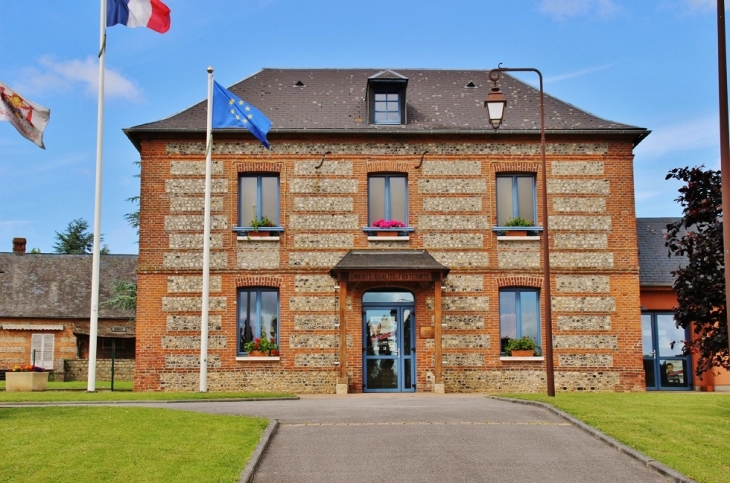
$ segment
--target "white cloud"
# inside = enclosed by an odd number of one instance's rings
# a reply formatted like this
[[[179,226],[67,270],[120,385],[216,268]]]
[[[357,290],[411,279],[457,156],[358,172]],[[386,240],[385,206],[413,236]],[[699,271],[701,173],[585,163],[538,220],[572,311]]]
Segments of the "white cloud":
[[[27,91],[31,94],[54,92],[68,92],[81,85],[87,94],[94,97],[98,95],[98,60],[91,56],[83,60],[77,59],[62,61],[49,56],[44,56],[39,61],[40,65],[24,69],[22,79],[20,83],[23,87],[23,92]],[[126,78],[120,73],[107,67],[105,71],[105,95],[109,98],[119,98],[137,102],[142,97],[140,89],[130,80]]]
[[[612,63],[606,65],[591,67],[551,77],[545,78],[545,83],[552,83],[557,82],[568,79],[585,75],[604,70],[608,69],[614,66],[616,64]]]
[[[693,149],[713,147],[719,145],[719,122],[716,116],[697,119],[689,119],[684,122],[660,127],[653,129],[651,134],[634,149],[637,156],[658,157],[668,153]]]
[[[704,14],[714,12],[717,10],[717,0],[662,0],[659,4],[658,8],[673,11],[681,17],[696,14]],[[726,11],[729,5],[726,5]]]
[[[684,0],[691,12],[692,11],[713,11],[717,9],[717,0]]]
[[[596,15],[603,18],[610,17],[619,12],[619,7],[611,0],[541,0],[540,11],[545,14],[554,18],[559,19],[581,15]]]

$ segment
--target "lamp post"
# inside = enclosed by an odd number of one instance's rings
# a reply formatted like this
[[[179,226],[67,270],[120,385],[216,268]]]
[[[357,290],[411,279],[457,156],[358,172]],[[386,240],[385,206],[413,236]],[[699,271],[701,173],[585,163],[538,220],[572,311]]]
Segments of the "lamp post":
[[[542,173],[542,202],[543,232],[542,247],[544,282],[546,326],[546,342],[544,353],[546,362],[547,384],[547,394],[551,397],[555,397],[552,331],[551,286],[551,280],[549,260],[549,244],[547,190],[547,177],[545,131],[543,79],[541,72],[533,68],[513,68],[500,67],[489,71],[489,78],[494,84],[484,104],[487,109],[490,123],[496,131],[501,126],[507,101],[497,84],[502,72],[534,72],[539,76],[540,104],[540,121]]]
[[[726,46],[725,15],[724,0],[717,0],[718,41],[718,63],[719,85],[719,117],[721,160],[721,185],[723,220],[723,247],[725,266],[726,316],[730,307],[730,272],[727,268],[730,257],[730,224],[724,219],[727,213],[730,213],[730,141],[728,137],[728,100],[727,77]],[[728,333],[728,347],[730,351],[730,315],[726,320]]]

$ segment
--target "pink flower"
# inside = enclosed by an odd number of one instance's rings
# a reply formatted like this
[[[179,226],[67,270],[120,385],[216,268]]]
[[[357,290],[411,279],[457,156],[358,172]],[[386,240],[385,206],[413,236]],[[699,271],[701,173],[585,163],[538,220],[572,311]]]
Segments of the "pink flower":
[[[396,228],[405,227],[406,225],[402,222],[395,220],[388,220],[380,219],[372,223],[372,226],[378,228]]]

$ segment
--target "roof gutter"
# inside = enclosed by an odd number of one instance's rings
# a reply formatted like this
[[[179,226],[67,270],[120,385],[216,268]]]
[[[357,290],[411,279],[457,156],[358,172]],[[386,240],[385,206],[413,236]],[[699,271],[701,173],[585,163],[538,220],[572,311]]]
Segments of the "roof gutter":
[[[531,130],[517,130],[501,129],[497,131],[490,129],[430,129],[408,130],[403,129],[343,128],[332,129],[318,128],[303,128],[294,129],[283,128],[279,129],[271,129],[268,133],[279,134],[367,134],[428,135],[439,134],[462,135],[488,135],[492,136],[515,135],[540,135],[539,129]],[[546,130],[546,135],[634,135],[633,147],[635,147],[652,132],[646,129],[617,129],[613,130],[605,129],[561,129],[559,130]],[[122,130],[138,150],[141,151],[141,146],[136,138],[135,134],[198,134],[205,135],[206,129],[170,128],[165,129],[155,128],[127,128]],[[240,133],[241,129],[214,129],[213,133],[224,134],[233,134]]]

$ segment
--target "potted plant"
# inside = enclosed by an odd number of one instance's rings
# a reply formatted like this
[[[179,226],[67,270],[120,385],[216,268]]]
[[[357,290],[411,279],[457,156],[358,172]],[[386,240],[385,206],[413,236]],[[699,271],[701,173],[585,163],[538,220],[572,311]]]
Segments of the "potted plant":
[[[265,338],[257,338],[244,344],[244,349],[249,357],[262,357],[279,356],[278,347],[274,338],[269,339]]]
[[[399,232],[395,232],[389,229],[395,228],[399,228],[406,227],[405,223],[397,220],[387,220],[381,219],[373,222],[371,226],[375,228],[381,229],[375,232],[377,236],[397,236]]]
[[[529,357],[534,356],[537,346],[533,339],[525,336],[517,339],[508,339],[505,349],[505,353],[513,357]]]
[[[16,365],[11,372],[6,372],[6,392],[46,391],[49,374],[44,368],[33,365]]]
[[[516,217],[509,220],[505,223],[504,227],[532,227],[533,223],[530,221],[520,217]],[[507,236],[527,236],[528,232],[527,230],[506,230]]]
[[[251,219],[250,225],[254,230],[248,232],[248,236],[268,237],[270,235],[270,231],[264,230],[259,230],[259,228],[273,227],[276,225],[264,215],[260,220],[256,215],[252,221]]]

